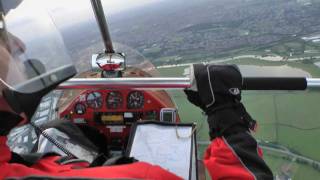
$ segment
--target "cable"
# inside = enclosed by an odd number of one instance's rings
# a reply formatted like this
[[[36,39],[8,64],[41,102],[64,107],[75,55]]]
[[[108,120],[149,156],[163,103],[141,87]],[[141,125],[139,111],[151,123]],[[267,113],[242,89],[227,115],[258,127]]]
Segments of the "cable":
[[[35,131],[39,132],[40,133],[53,144],[57,147],[67,155],[69,159],[71,159],[75,157],[77,157],[73,155],[73,154],[62,145],[50,136],[41,128],[37,126],[34,122],[30,122],[30,124],[33,128],[34,126]]]
[[[194,127],[193,126],[191,134],[185,137],[180,136],[178,132],[178,127],[176,124],[175,129],[176,137],[179,139],[187,139],[191,138],[193,134],[194,134],[197,129],[198,128]]]
[[[207,121],[206,117],[207,117],[205,114],[205,112],[202,112],[202,117],[204,118],[202,118],[200,126],[197,126],[197,134],[196,132],[197,138],[200,133],[203,127],[204,121]]]
[[[192,135],[196,133],[196,135],[199,135],[201,128],[202,130],[203,124],[205,122],[202,122],[206,120],[200,120],[202,121],[199,127],[197,125],[193,128],[192,129],[192,130],[191,134],[185,137],[180,136],[178,132],[178,126],[175,126],[176,137],[179,139],[187,139],[192,137]],[[204,112],[202,112],[203,117],[207,117],[204,115]]]

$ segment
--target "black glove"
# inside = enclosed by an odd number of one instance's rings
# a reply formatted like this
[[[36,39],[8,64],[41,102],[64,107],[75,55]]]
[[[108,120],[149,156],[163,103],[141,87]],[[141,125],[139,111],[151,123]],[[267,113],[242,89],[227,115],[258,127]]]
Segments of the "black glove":
[[[0,111],[0,136],[5,136],[9,134],[11,130],[19,124],[23,119],[22,117],[14,113],[9,112],[5,111]]]
[[[231,65],[196,64],[191,67],[190,74],[191,80],[192,78],[193,87],[185,90],[189,101],[203,110],[208,116],[208,120],[210,131],[210,137],[213,139],[218,136],[224,136],[235,133],[248,131],[254,128],[256,123],[247,112],[245,108],[241,102],[241,98],[242,76],[237,66]]]

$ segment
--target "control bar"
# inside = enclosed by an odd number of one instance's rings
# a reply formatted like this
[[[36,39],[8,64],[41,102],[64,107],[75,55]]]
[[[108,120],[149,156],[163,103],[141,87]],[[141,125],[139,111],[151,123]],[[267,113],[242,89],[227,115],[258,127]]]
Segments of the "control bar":
[[[60,85],[57,89],[89,89],[112,88],[144,88],[167,89],[180,89],[189,88],[191,85],[190,79],[185,77],[181,78],[182,77],[147,77],[131,78],[129,77],[127,78],[74,78]],[[289,77],[244,77],[242,90],[293,90],[320,89],[320,78]]]

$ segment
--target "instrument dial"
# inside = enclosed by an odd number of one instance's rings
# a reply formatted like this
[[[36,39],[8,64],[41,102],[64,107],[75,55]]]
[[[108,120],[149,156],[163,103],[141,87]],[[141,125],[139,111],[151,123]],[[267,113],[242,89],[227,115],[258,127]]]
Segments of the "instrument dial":
[[[107,108],[112,109],[117,109],[122,107],[123,105],[123,98],[122,94],[118,91],[113,91],[109,93],[107,97]]]
[[[85,105],[81,103],[77,103],[75,106],[75,110],[74,108],[76,114],[81,115],[85,114],[86,110],[86,109]]]
[[[101,93],[97,92],[92,92],[88,94],[87,97],[86,101],[89,107],[96,109],[101,108],[102,106],[102,104],[103,102]]]
[[[142,92],[140,91],[133,91],[129,93],[127,100],[127,108],[130,109],[138,109],[143,108],[144,104],[144,97]]]

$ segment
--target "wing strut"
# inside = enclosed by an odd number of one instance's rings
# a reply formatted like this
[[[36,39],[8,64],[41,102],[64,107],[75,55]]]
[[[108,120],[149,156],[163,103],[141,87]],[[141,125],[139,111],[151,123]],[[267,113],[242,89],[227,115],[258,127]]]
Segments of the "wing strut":
[[[106,53],[115,53],[109,31],[103,8],[101,1],[102,0],[91,0],[91,2],[96,19],[99,26],[99,27],[103,40],[106,49]]]

